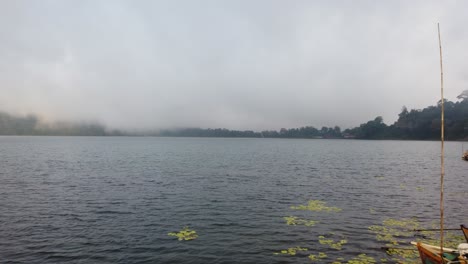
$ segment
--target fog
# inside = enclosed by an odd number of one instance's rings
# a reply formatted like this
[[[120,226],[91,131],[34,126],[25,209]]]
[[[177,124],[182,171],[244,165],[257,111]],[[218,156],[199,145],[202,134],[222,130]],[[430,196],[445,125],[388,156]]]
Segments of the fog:
[[[436,103],[440,98],[440,83],[437,23],[441,26],[444,57],[445,97],[452,100],[468,87],[468,72],[465,66],[468,59],[467,1],[197,1],[102,1],[0,1],[0,111],[23,115],[33,113],[49,121],[98,122],[111,128],[126,129],[151,129],[190,127],[263,130],[310,125],[318,127],[339,125],[343,128],[352,127],[381,115],[388,125],[394,122],[403,106],[419,109]]]

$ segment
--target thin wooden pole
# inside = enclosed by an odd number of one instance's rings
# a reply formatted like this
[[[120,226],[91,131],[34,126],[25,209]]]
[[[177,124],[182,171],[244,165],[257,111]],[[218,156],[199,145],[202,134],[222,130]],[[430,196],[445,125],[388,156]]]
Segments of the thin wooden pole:
[[[439,49],[440,56],[441,88],[441,165],[440,188],[440,251],[441,257],[443,256],[444,236],[444,177],[445,173],[444,166],[444,107],[443,84],[443,72],[442,55],[442,51],[439,22],[437,25],[438,27]]]

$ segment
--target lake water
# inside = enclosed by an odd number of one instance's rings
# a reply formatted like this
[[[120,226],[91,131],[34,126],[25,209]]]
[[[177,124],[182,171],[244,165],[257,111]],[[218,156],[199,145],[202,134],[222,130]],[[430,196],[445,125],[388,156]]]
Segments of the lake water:
[[[310,263],[307,255],[285,256],[272,254],[283,249],[299,246],[308,248],[310,252],[323,252],[348,259],[362,252],[379,259],[385,255],[368,226],[381,224],[385,218],[416,217],[427,224],[439,218],[440,142],[400,141],[189,138],[114,137],[0,137],[0,263]],[[466,187],[468,163],[460,160],[462,143],[448,142],[446,146],[446,225],[456,227],[463,223],[468,224],[466,204],[468,197]],[[306,204],[310,200],[321,200],[332,206],[343,208],[341,212],[315,212],[292,210],[293,205]],[[167,233],[181,230],[185,225],[197,231],[199,238],[191,241],[179,241]],[[349,240],[340,252],[317,242],[320,235]],[[313,227],[286,225],[285,216],[295,216],[320,221]]]

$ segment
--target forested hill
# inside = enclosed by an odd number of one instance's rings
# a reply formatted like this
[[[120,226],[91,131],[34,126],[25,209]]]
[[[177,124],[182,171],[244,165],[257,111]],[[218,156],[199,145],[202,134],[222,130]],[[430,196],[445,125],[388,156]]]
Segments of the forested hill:
[[[245,131],[231,130],[221,128],[215,129],[189,128],[164,130],[149,132],[126,132],[115,130],[110,131],[104,126],[98,123],[82,123],[62,122],[49,123],[40,122],[35,115],[21,116],[15,116],[0,111],[0,135],[60,135],[83,136],[159,136],[182,137],[235,137],[278,138],[345,138],[368,139],[400,139],[423,140],[440,140],[440,125],[441,103],[440,100],[436,105],[427,107],[421,110],[409,110],[403,107],[397,121],[391,125],[387,125],[380,116],[357,127],[341,131],[341,127],[323,127],[319,129],[312,126],[307,126],[299,128],[282,128],[278,131],[274,130],[257,132],[250,130]],[[445,139],[450,140],[468,140],[468,89],[459,96],[459,102],[444,101],[445,113]]]
[[[398,119],[394,124],[387,126],[380,117],[352,129],[348,129],[343,132],[356,138],[365,139],[402,139],[425,140],[435,140],[440,139],[441,131],[441,100],[434,106],[430,106],[420,110],[412,110],[408,111],[406,107],[403,107]],[[466,91],[458,97],[462,101],[453,102],[444,99],[445,130],[444,132],[446,140],[468,140],[468,91]]]

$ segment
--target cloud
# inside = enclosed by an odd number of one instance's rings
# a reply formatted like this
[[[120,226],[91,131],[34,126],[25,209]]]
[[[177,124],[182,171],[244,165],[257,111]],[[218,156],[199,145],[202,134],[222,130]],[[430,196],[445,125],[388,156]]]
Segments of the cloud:
[[[97,1],[8,1],[0,3],[0,104],[4,110],[16,113],[37,113],[52,120],[99,121],[116,128],[221,127],[235,129],[275,129],[307,125],[351,127],[382,114],[387,123],[394,122],[403,104],[410,108],[422,108],[439,100],[439,69],[436,23],[441,22],[446,76],[446,97],[452,100],[467,87],[468,78],[463,66],[467,58],[468,36],[464,27],[468,21],[461,2],[395,1],[386,3],[371,1],[344,2],[316,1],[200,1]]]

